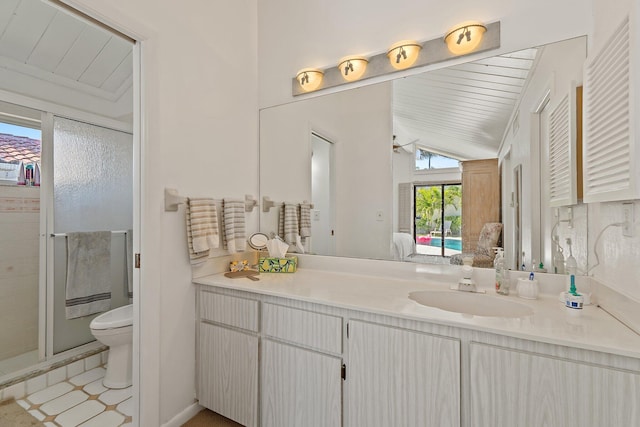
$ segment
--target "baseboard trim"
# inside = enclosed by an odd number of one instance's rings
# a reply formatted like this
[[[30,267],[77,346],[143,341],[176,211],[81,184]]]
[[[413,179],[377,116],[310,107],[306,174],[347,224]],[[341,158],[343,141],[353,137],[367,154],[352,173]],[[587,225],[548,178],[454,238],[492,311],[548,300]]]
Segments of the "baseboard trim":
[[[181,412],[179,413],[166,423],[162,424],[162,427],[180,427],[204,408],[196,402],[186,408]]]

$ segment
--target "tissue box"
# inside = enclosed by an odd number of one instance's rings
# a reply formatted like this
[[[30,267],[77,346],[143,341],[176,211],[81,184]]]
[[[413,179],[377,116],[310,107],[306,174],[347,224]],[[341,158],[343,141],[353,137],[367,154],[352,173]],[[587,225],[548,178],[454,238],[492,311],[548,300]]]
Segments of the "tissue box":
[[[260,272],[269,273],[292,273],[296,271],[297,265],[297,257],[292,257],[279,258],[275,257],[260,257],[258,265]]]

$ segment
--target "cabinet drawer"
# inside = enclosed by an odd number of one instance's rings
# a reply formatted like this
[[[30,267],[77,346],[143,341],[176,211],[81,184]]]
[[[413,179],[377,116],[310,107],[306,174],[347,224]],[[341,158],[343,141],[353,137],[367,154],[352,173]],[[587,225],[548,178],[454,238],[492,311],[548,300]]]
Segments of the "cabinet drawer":
[[[200,291],[200,319],[219,323],[251,331],[258,332],[258,301],[213,293],[204,291]]]
[[[338,354],[342,353],[342,318],[334,316],[301,310],[268,303],[264,303],[263,308],[263,335],[272,337],[327,352]]]

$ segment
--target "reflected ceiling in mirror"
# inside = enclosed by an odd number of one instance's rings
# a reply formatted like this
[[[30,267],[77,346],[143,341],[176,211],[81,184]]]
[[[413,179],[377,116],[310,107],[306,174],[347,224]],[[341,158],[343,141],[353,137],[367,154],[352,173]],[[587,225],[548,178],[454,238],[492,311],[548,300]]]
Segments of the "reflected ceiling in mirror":
[[[530,145],[533,126],[530,122],[533,98],[537,103],[546,91],[552,105],[559,94],[568,88],[567,79],[581,81],[582,64],[586,53],[585,37],[448,67],[413,76],[316,97],[264,109],[260,113],[260,195],[281,202],[299,203],[311,199],[318,209],[312,210],[312,235],[306,243],[311,253],[378,259],[398,259],[392,236],[402,228],[398,220],[400,183],[410,183],[411,187],[433,183],[461,183],[460,168],[420,171],[416,169],[416,151],[427,152],[463,161],[499,157],[502,177],[503,243],[509,243],[515,234],[512,209],[508,204],[513,168],[522,164],[522,247],[530,264],[532,258],[547,261],[552,232],[560,234],[559,241],[586,232],[586,209],[576,211],[585,213],[568,231],[563,223],[553,228],[553,213],[541,201],[541,168],[531,159],[544,154],[542,149]],[[314,199],[312,161],[320,152],[313,148],[313,140],[318,137],[329,144],[325,172],[328,197],[325,208]],[[278,231],[277,208],[261,215],[260,230],[267,234]],[[415,228],[410,227],[409,233],[408,254],[416,253]],[[409,257],[404,260],[448,262],[448,258]],[[323,239],[330,241],[319,251],[313,243]],[[507,257],[516,250],[505,245]],[[313,228],[320,223],[326,223],[323,230]],[[542,219],[535,219],[536,206]]]

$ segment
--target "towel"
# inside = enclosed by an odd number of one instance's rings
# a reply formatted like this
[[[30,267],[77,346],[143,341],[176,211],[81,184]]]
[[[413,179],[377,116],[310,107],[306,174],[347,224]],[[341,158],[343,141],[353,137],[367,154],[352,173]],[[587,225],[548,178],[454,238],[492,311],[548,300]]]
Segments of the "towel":
[[[209,198],[189,198],[188,202],[190,209],[190,213],[192,240],[192,245],[194,252],[198,253],[219,247],[219,236],[217,215],[217,211],[214,200]]]
[[[133,295],[133,236],[133,230],[127,230],[125,234],[125,250],[127,273],[127,295],[130,303],[132,303]]]
[[[311,204],[307,203],[301,203],[300,206],[300,214],[299,233],[303,243],[306,243],[306,238],[311,236]]]
[[[70,319],[87,316],[96,313],[110,310],[111,288],[111,231],[100,231],[98,232],[80,232],[67,234],[67,269],[66,292],[66,318]]]
[[[227,249],[230,253],[241,252],[246,249],[245,218],[245,201],[237,199],[223,199],[224,239]]]
[[[283,203],[279,206],[278,215],[278,234],[277,234],[280,238],[284,240],[284,220],[285,204]]]
[[[187,248],[189,252],[189,259],[191,262],[191,264],[195,264],[206,261],[204,260],[209,257],[209,249],[202,250],[199,252],[194,250],[193,245],[192,215],[191,214],[191,201],[196,199],[187,199],[187,203],[185,205],[185,220],[187,228]],[[206,233],[202,231],[200,227],[195,231],[199,236],[202,232],[206,235]],[[216,226],[214,229],[217,233],[218,227],[217,225],[218,219],[216,215]],[[207,241],[205,236],[205,242]]]
[[[284,228],[283,237],[284,241],[290,245],[297,245],[297,237],[299,236],[298,215],[298,209],[296,204],[289,203],[285,203],[283,212],[284,212],[283,217],[280,221],[284,221]]]

